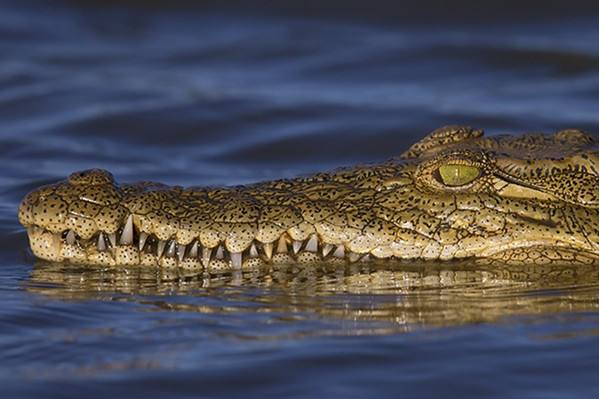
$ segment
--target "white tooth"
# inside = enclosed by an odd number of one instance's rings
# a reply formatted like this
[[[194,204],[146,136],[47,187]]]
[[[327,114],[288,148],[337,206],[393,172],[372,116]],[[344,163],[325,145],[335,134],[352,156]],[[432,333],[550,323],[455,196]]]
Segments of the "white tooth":
[[[215,256],[216,259],[223,259],[224,257],[224,250],[222,245],[219,245],[217,248]]]
[[[176,249],[177,253],[177,256],[180,262],[183,260],[185,254],[186,246],[187,245],[178,244]]]
[[[279,253],[287,253],[287,243],[285,237],[281,236],[277,244],[277,248],[276,252]]]
[[[175,254],[176,247],[176,243],[175,240],[171,240],[167,249],[166,256],[169,257],[173,257]]]
[[[367,254],[361,258],[361,261],[364,262],[368,262],[372,259],[371,258],[370,254]]]
[[[255,243],[252,243],[249,250],[249,256],[253,258],[258,257],[258,252]]]
[[[198,242],[196,241],[194,241],[194,243],[190,249],[188,256],[192,258],[197,258],[198,256]]]
[[[69,245],[74,245],[74,244],[76,240],[75,233],[71,230],[68,231],[66,238],[66,243]]]
[[[114,233],[110,233],[112,234],[108,234],[108,237],[111,244],[113,248],[116,247],[116,234]]]
[[[333,254],[334,257],[340,258],[344,258],[345,256],[345,249],[343,245],[338,245],[336,249]]]
[[[331,244],[324,244],[324,245],[322,248],[322,256],[325,257],[333,250],[334,246]]]
[[[157,245],[157,258],[160,258],[162,255],[164,251],[166,245],[166,241],[164,240],[159,240],[158,244]]]
[[[316,234],[312,234],[309,239],[305,247],[306,252],[311,252],[316,253],[318,250],[318,238]]]
[[[204,267],[208,267],[209,266],[212,250],[211,248],[203,247],[202,250],[202,263]]]
[[[266,256],[268,260],[270,260],[272,259],[273,249],[273,244],[271,243],[265,243],[264,245],[263,243],[263,248],[265,255]]]
[[[120,245],[131,245],[133,242],[134,231],[133,226],[133,219],[132,215],[129,215],[126,222],[121,235],[120,240]]]
[[[106,244],[103,233],[100,233],[98,236],[97,249],[101,252],[106,250]]]
[[[141,232],[139,236],[139,241],[138,245],[140,253],[142,251],[145,245],[148,235],[147,233]]]
[[[349,261],[352,263],[356,262],[360,259],[361,255],[361,254],[356,253],[352,252],[349,252],[348,257]]]
[[[300,250],[303,243],[302,241],[294,240],[292,244],[292,246],[294,254],[297,254]]]
[[[231,253],[230,256],[232,265],[234,269],[240,269],[242,265],[242,254],[240,253]]]

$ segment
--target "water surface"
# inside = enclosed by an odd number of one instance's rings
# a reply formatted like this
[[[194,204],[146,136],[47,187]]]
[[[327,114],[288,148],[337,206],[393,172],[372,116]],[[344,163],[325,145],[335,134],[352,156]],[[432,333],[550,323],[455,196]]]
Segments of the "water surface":
[[[484,11],[463,0],[450,9],[439,2],[406,2],[405,9],[382,1],[367,10],[335,4],[306,9],[294,2],[284,6],[192,6],[188,3],[116,6],[90,2],[0,4],[0,318],[0,393],[3,398],[158,397],[440,397],[587,398],[599,395],[595,381],[599,366],[599,271],[582,267],[483,269],[461,264],[426,264],[297,267],[291,266],[219,276],[159,270],[86,268],[36,262],[27,250],[26,236],[16,219],[17,202],[32,188],[61,179],[73,171],[97,166],[111,170],[119,181],[154,180],[180,185],[235,184],[298,175],[355,163],[381,161],[398,154],[424,134],[443,124],[464,124],[485,128],[487,134],[578,127],[599,133],[599,28],[596,10],[586,10],[584,1],[563,9],[507,2],[505,8]]]

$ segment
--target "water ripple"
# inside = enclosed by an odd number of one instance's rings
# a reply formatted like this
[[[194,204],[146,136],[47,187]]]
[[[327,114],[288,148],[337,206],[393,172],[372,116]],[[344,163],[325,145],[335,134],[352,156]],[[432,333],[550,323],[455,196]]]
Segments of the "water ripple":
[[[63,178],[74,170],[98,167],[110,169],[119,181],[157,180],[180,185],[234,184],[298,175],[360,162],[378,161],[396,155],[428,131],[445,124],[468,124],[486,129],[487,134],[578,127],[598,132],[599,38],[595,4],[574,1],[562,10],[555,3],[508,1],[498,5],[431,1],[361,6],[352,0],[307,6],[302,2],[257,2],[221,8],[222,2],[60,2],[20,2],[0,4],[0,235],[0,344],[2,397],[133,397],[269,397],[396,397],[399,391],[404,397],[596,397],[599,276],[592,268],[489,270],[422,264],[352,268],[277,268],[219,276],[160,270],[82,268],[35,262],[27,248],[26,236],[16,219],[17,202],[31,189]]]

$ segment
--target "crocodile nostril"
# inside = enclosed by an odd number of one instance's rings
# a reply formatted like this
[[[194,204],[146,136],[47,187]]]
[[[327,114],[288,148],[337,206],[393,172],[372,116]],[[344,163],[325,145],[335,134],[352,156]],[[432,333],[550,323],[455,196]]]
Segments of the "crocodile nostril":
[[[68,179],[69,183],[75,185],[92,185],[113,184],[114,180],[113,175],[109,172],[105,170],[101,169],[90,169],[86,170],[77,172],[71,174]]]

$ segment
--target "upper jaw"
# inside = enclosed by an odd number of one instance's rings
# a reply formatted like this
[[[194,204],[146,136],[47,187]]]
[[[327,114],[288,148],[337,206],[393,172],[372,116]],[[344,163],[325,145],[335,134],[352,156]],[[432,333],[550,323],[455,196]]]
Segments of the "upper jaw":
[[[135,215],[129,214],[118,229],[111,233],[97,231],[90,237],[82,237],[68,228],[56,233],[32,224],[27,228],[32,250],[37,257],[53,261],[112,266],[117,265],[136,265],[189,268],[232,269],[271,263],[305,263],[327,261],[344,261],[351,262],[371,260],[379,258],[446,260],[467,258],[520,259],[526,251],[551,250],[559,254],[565,251],[578,250],[584,253],[597,252],[599,248],[578,232],[571,234],[559,234],[563,229],[564,209],[559,215],[547,209],[542,213],[524,209],[510,214],[498,209],[484,212],[458,211],[465,214],[456,218],[456,225],[448,226],[448,219],[439,225],[452,228],[489,229],[492,217],[504,219],[491,230],[470,235],[457,240],[443,234],[430,238],[413,230],[419,228],[406,222],[404,232],[386,245],[371,251],[363,252],[353,251],[349,245],[328,243],[317,233],[313,233],[303,240],[296,240],[286,231],[274,242],[264,243],[254,239],[248,247],[238,252],[231,251],[224,241],[215,246],[206,246],[197,239],[184,244],[173,237],[163,241],[155,235],[145,233],[140,229]],[[459,224],[461,220],[466,220],[466,212],[475,216],[470,225]],[[443,244],[438,242],[448,238]]]

